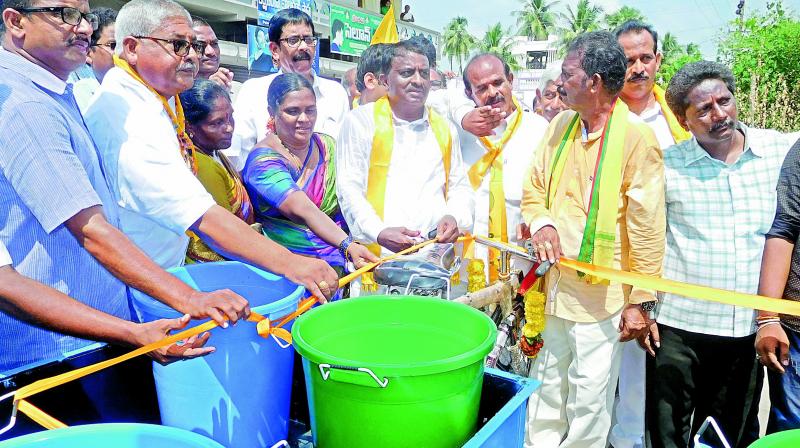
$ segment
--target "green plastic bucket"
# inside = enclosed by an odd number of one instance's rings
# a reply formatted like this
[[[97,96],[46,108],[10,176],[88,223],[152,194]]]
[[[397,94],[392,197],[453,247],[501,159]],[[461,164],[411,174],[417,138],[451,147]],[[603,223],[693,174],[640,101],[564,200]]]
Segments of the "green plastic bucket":
[[[795,448],[800,447],[800,429],[791,430],[774,433],[760,439],[749,446],[749,448]]]
[[[356,447],[457,447],[467,441],[475,433],[483,378],[483,361],[495,342],[496,326],[486,315],[468,306],[432,298],[393,296],[372,296],[346,300],[318,307],[297,320],[292,330],[295,347],[302,356],[315,446],[319,448]]]

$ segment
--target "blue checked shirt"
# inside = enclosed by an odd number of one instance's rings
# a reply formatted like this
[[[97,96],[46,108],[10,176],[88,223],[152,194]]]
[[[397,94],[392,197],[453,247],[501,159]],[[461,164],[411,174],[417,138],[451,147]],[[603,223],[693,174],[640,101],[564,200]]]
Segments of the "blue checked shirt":
[[[776,209],[776,187],[782,162],[792,143],[787,135],[770,130],[752,129],[740,124],[745,136],[744,152],[736,162],[730,165],[712,158],[694,138],[668,148],[664,151],[667,229],[663,276],[668,279],[746,293],[757,293],[765,235],[770,228]],[[661,293],[655,314],[658,323],[692,332],[729,337],[744,337],[754,333],[755,310]]]
[[[64,223],[83,209],[97,205],[104,205],[104,212],[110,224],[117,224],[116,210],[99,164],[94,144],[86,129],[69,85],[41,67],[17,55],[0,48],[0,242],[8,248],[15,269],[23,275],[56,289],[89,306],[124,319],[130,319],[126,287],[101,266],[78,242]],[[61,334],[20,320],[0,311],[0,377],[33,366],[64,358],[73,352],[91,346],[92,342]]]

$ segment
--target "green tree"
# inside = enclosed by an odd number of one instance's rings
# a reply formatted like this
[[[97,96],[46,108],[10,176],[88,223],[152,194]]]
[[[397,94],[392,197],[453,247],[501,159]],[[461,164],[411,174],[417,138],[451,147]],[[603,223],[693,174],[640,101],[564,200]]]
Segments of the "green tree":
[[[480,42],[478,46],[481,51],[495,54],[508,64],[511,69],[515,71],[521,69],[521,66],[512,53],[513,41],[510,36],[511,30],[504,31],[499,21],[496,25],[490,26]]]
[[[476,39],[467,31],[468,22],[465,17],[459,16],[453,19],[445,28],[443,35],[443,52],[448,58],[452,69],[453,57],[458,60],[460,72],[463,72],[463,60],[468,56],[470,52],[476,45]]]
[[[663,35],[661,46],[661,51],[664,59],[668,60],[673,57],[679,56],[682,52],[682,48],[673,34],[668,32]]]
[[[556,15],[552,8],[559,3],[559,1],[535,0],[519,0],[523,7],[521,10],[514,11],[513,13],[517,18],[517,24],[519,27],[519,34],[535,40],[547,40],[549,33],[554,30],[556,22]]]
[[[737,95],[740,119],[753,126],[773,128],[788,131],[800,130],[800,114],[796,114],[800,106],[800,63],[800,19],[785,12],[782,1],[768,1],[766,12],[753,15],[745,19],[738,19],[730,23],[728,33],[721,39],[718,54],[719,60],[731,68],[737,84]]]
[[[638,9],[628,6],[624,6],[615,12],[610,14],[606,14],[604,19],[607,29],[612,30],[612,31],[626,22],[631,21],[636,21],[645,22],[645,17]]]
[[[689,43],[685,46],[681,45],[672,33],[666,32],[661,41],[662,63],[657,76],[657,81],[661,86],[666,86],[677,71],[686,64],[690,62],[694,62],[702,59],[702,55],[697,44],[693,43]]]
[[[603,10],[600,6],[593,5],[587,0],[579,0],[575,8],[567,5],[566,14],[562,13],[561,16],[563,23],[559,30],[559,46],[561,47],[560,54],[562,55],[566,53],[566,49],[574,38],[583,33],[600,29],[600,20]]]

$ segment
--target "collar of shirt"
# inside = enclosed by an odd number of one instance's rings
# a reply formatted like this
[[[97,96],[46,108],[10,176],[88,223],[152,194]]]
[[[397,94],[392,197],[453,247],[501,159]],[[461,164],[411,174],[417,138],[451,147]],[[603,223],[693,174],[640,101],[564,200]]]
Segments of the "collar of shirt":
[[[0,66],[17,73],[21,76],[27,78],[40,87],[50,91],[62,96],[67,89],[67,85],[66,81],[62,80],[44,68],[26,59],[19,55],[0,47]]]
[[[313,69],[312,69],[311,73],[312,73],[313,80],[312,82],[312,86],[316,94],[319,95],[321,92],[320,88],[319,77]],[[285,74],[288,72],[284,72],[281,67],[276,74],[276,77],[281,74]]]
[[[642,111],[642,113],[638,115],[643,121],[648,122],[655,120],[659,115],[662,115],[662,110],[660,105],[658,102],[654,102],[653,106]]]
[[[713,163],[725,163],[713,158],[704,150],[695,137],[693,137],[691,141],[690,150],[685,159],[684,166],[687,167],[704,159]],[[738,121],[739,128],[745,136],[744,145],[744,151],[737,161],[733,165],[739,163],[744,159],[746,154],[750,153],[754,156],[760,158],[764,157],[765,155],[764,151],[760,148],[751,146],[750,144],[748,127],[744,124]]]
[[[426,106],[423,110],[423,114],[421,118],[415,120],[409,121],[399,118],[392,110],[393,120],[395,125],[408,128],[414,131],[420,131],[426,129],[429,124],[429,116],[428,109]]]

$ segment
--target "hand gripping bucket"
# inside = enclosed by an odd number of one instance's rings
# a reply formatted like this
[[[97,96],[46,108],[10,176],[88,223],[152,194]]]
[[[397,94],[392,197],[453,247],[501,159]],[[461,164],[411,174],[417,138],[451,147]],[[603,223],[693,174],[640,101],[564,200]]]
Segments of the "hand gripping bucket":
[[[371,296],[341,301],[316,308],[297,320],[292,331],[296,350],[302,355],[315,445],[319,448],[358,447],[459,447],[475,433],[483,378],[483,361],[495,342],[496,326],[486,315],[468,306],[432,298],[393,296]]]
[[[193,431],[211,438],[227,447],[247,448],[263,446],[270,447],[287,438],[292,371],[294,360],[293,349],[274,338],[265,339],[259,336],[253,323],[239,322],[234,327],[214,329],[207,345],[216,347],[216,352],[203,357],[177,362],[164,366],[154,362],[153,370],[163,424]],[[276,320],[294,311],[304,289],[281,277],[238,262],[221,262],[189,265],[169,271],[197,290],[210,291],[227,288],[242,296],[249,301],[252,310],[272,320]],[[134,305],[146,321],[180,316],[178,312],[155,300],[139,296],[135,300]],[[201,322],[191,321],[190,326]]]

